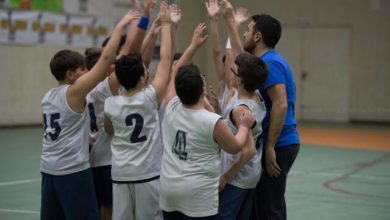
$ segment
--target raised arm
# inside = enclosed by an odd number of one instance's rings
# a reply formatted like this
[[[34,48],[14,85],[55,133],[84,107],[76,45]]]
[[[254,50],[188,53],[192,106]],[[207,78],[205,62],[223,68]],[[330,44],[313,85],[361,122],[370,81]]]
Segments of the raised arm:
[[[161,21],[159,15],[154,21],[152,25],[150,30],[142,43],[141,49],[140,53],[142,54],[142,60],[143,60],[146,67],[148,67],[152,59],[154,49],[159,32],[161,29]]]
[[[172,45],[171,30],[170,17],[167,2],[161,2],[160,7],[160,12],[161,26],[162,24],[161,31],[162,35],[161,38],[160,57],[160,61],[157,67],[156,74],[152,83],[153,87],[155,88],[159,105],[162,103],[169,80],[171,70],[172,58]]]
[[[223,81],[223,66],[221,49],[219,43],[218,22],[219,9],[218,0],[209,0],[209,2],[205,2],[206,7],[210,20],[210,28],[211,40],[213,59],[217,76],[219,81]]]
[[[242,149],[241,152],[233,163],[220,177],[220,185],[219,189],[222,190],[228,181],[240,171],[252,158],[256,153],[256,149],[251,130],[250,132],[249,130],[246,140],[245,144]],[[251,111],[245,106],[238,106],[232,110],[233,112],[233,117],[234,121],[239,123],[240,117],[244,111]]]
[[[170,17],[172,24],[172,30],[171,28],[172,35],[172,39],[173,45],[172,50],[174,54],[176,50],[175,39],[176,33],[180,22],[182,17],[182,15],[180,7],[176,4],[171,4],[169,7]]]
[[[242,16],[246,17],[245,16],[243,13],[246,13],[247,18],[247,10],[245,9],[241,9],[234,12],[234,10],[230,2],[226,0],[222,0],[220,3],[222,13],[228,27],[230,40],[231,40],[231,44],[235,54],[239,54],[243,52],[244,52],[244,50],[240,40],[239,33],[238,33],[241,23],[245,21],[246,20],[237,20],[242,18]]]
[[[147,30],[150,15],[154,5],[155,5],[155,1],[153,0],[145,0],[143,8],[140,4],[138,0],[132,0],[133,10],[135,10],[142,14],[142,16],[138,23],[133,22],[137,24],[131,26],[127,34],[127,38],[124,46],[121,52],[121,55],[125,55],[129,54],[133,52],[139,52],[141,48],[142,43],[144,39],[146,30]]]
[[[169,103],[169,102],[176,94],[174,82],[176,75],[177,71],[181,66],[186,65],[191,63],[193,57],[198,49],[204,44],[208,37],[208,36],[204,34],[206,28],[205,23],[200,23],[196,28],[194,31],[191,43],[190,44],[184,52],[183,54],[178,61],[172,71],[171,79],[169,83],[167,93],[165,97],[165,103]]]
[[[115,28],[107,45],[103,50],[101,55],[99,59],[92,69],[78,78],[75,83],[71,85],[67,91],[67,100],[70,106],[73,110],[77,112],[81,112],[84,110],[85,100],[86,95],[101,81],[105,78],[110,66],[115,60],[116,53],[122,32],[127,25],[133,20],[139,18],[139,15],[133,11],[129,11],[118,23]]]

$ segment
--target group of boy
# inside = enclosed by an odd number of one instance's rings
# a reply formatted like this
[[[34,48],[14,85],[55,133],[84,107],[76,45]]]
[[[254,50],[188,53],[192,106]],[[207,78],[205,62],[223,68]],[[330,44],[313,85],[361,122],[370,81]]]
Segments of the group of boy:
[[[101,49],[93,49],[86,51],[85,57],[75,51],[63,50],[56,53],[50,63],[51,72],[60,84],[47,92],[42,101],[44,125],[43,147],[41,159],[42,186],[41,219],[255,219],[286,219],[284,196],[287,174],[299,150],[299,139],[295,127],[294,111],[295,89],[291,71],[286,61],[273,50],[281,33],[280,22],[268,15],[253,16],[244,35],[244,48],[238,36],[238,29],[248,16],[241,10],[234,11],[229,1],[209,0],[206,4],[212,29],[211,33],[213,48],[219,48],[215,22],[221,10],[229,30],[229,55],[221,65],[217,50],[213,50],[218,77],[221,82],[220,101],[214,102],[206,95],[205,80],[201,76],[199,68],[191,63],[192,58],[208,38],[205,34],[206,26],[203,22],[195,28],[191,42],[177,61],[173,64],[174,36],[182,13],[178,6],[161,2],[159,13],[149,32],[145,37],[154,0],[145,0],[143,6],[136,0],[132,0],[133,10],[129,12],[118,22],[105,46]],[[160,59],[153,79],[150,85],[148,68],[158,32],[161,32]],[[128,34],[123,38],[122,33],[127,26]]]

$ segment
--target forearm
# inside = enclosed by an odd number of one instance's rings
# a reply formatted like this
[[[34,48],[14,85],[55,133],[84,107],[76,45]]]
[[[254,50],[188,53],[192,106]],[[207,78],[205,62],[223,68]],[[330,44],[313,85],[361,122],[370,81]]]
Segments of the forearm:
[[[140,39],[142,41],[144,34],[145,31],[139,29],[141,28],[137,27],[139,20],[133,20],[129,26],[128,31],[126,35],[126,40],[120,52],[120,55],[118,56],[127,55],[131,53],[137,51],[137,45],[135,45],[140,43]]]
[[[276,104],[275,103],[272,107],[270,115],[270,125],[268,131],[268,136],[266,148],[274,148],[277,143],[278,140],[281,132],[283,128],[284,123],[287,110],[287,108]]]
[[[212,48],[213,59],[218,80],[223,80],[223,65],[221,55],[221,49],[219,43],[219,36],[218,32],[217,19],[215,18],[211,18],[210,23],[211,40]]]
[[[233,89],[232,86],[232,77],[231,68],[234,67],[234,58],[235,60],[234,54],[232,50],[233,49],[226,49],[226,55],[224,69],[224,81],[229,89]]]
[[[222,174],[226,180],[229,180],[234,176],[251,160],[254,155],[245,149],[247,147],[244,147],[244,148],[233,163],[231,165],[228,170],[227,170]]]
[[[229,35],[231,42],[232,47],[235,54],[240,54],[245,51],[244,50],[240,40],[239,33],[238,34],[239,27],[233,18],[227,18],[226,20],[229,32]]]
[[[146,36],[142,44],[141,50],[142,58],[146,66],[149,66],[150,63],[153,55],[153,53],[157,38],[157,35],[153,33],[149,32]]]
[[[101,56],[101,60],[102,59],[108,62],[113,62],[116,56],[116,52],[119,46],[120,41],[123,30],[126,27],[119,25],[115,27],[110,39],[107,44],[103,49]]]
[[[177,69],[182,66],[185,65],[187,65],[191,63],[192,59],[194,56],[198,48],[198,47],[191,43],[184,52],[179,60],[178,59],[177,65]]]
[[[251,132],[248,132],[246,144],[245,145],[241,152],[233,163],[227,171],[225,171],[223,175],[226,180],[229,180],[239,172],[253,157],[256,154],[257,150],[256,150],[252,134]]]
[[[161,25],[163,26],[162,27],[161,31],[162,35],[161,39],[160,58],[160,62],[164,60],[170,62],[172,59],[172,45],[171,30],[171,26],[169,23],[165,23]]]
[[[235,145],[239,147],[241,149],[243,148],[246,142],[247,138],[247,137],[249,130],[247,127],[240,125],[239,129],[237,133],[234,137],[234,141]]]

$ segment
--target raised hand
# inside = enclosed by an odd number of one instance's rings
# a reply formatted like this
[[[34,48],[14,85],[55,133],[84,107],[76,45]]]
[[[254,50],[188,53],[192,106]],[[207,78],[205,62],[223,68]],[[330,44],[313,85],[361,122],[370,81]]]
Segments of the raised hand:
[[[123,27],[128,25],[131,21],[135,20],[140,19],[141,15],[138,11],[134,10],[131,10],[127,13],[126,13],[118,23],[117,25],[121,25]]]
[[[140,0],[131,0],[132,8],[132,10],[135,10],[141,12],[139,13],[143,13],[142,7],[139,1]]]
[[[168,8],[168,4],[164,1],[163,0],[160,4],[160,9],[159,13],[160,19],[163,25],[165,23],[169,23],[171,22],[169,9]]]
[[[191,44],[192,44],[197,47],[198,47],[202,46],[209,36],[205,35],[206,26],[205,23],[200,23],[196,28],[194,31]]]
[[[173,25],[177,26],[180,21],[182,17],[182,15],[181,10],[177,4],[171,4],[169,7],[170,16],[171,22],[172,20]]]
[[[209,17],[213,19],[217,19],[220,8],[218,4],[218,0],[209,0],[209,2],[206,1],[205,3]]]
[[[145,0],[144,3],[144,12],[143,10],[144,16],[149,17],[156,2],[155,0]]]
[[[230,2],[226,0],[222,0],[220,3],[220,7],[222,14],[225,19],[230,18],[234,18],[234,11],[232,6]]]
[[[249,17],[248,10],[246,8],[240,7],[241,8],[237,8],[234,13],[234,19],[237,25],[241,25],[243,22],[247,21]]]

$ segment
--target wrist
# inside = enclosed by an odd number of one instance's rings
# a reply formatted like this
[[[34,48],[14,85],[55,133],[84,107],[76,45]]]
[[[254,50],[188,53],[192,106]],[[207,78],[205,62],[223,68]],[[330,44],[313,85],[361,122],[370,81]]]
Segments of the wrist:
[[[225,179],[226,182],[228,182],[230,178],[230,176],[226,173],[225,173],[220,176],[224,179]]]
[[[210,19],[211,22],[217,22],[218,20],[218,16],[211,16]]]
[[[138,26],[137,24],[138,28],[144,29],[142,30],[147,30],[149,22],[149,18],[145,16],[142,16],[140,20],[139,21]]]

